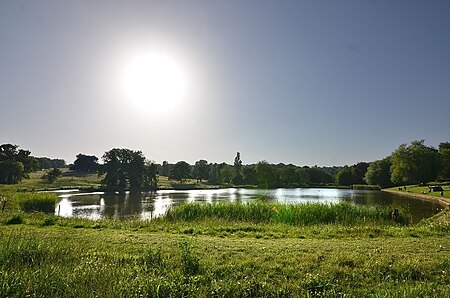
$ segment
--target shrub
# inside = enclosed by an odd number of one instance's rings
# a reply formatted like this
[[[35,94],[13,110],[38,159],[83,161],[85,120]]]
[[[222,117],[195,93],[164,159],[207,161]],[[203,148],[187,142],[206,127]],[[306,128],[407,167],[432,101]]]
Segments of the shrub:
[[[21,214],[17,214],[13,215],[5,222],[8,225],[21,224],[25,221],[24,220]]]

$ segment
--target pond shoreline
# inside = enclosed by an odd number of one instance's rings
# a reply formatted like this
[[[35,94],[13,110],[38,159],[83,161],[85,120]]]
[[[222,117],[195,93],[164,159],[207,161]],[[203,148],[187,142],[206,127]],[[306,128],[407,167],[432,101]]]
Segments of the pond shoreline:
[[[382,189],[381,191],[398,195],[426,201],[439,203],[441,206],[445,207],[450,206],[450,199],[432,196],[424,194],[411,193],[411,192],[406,191],[402,191],[387,189]]]

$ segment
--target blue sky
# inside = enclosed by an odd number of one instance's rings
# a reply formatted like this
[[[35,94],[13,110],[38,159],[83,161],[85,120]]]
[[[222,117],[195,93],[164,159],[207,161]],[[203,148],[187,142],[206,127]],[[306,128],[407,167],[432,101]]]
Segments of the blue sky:
[[[246,164],[261,160],[308,165],[341,165],[384,158],[401,144],[424,138],[427,145],[436,146],[443,141],[450,141],[450,1],[227,1],[0,1],[0,143],[13,143],[32,151],[33,155],[60,158],[72,163],[78,153],[101,155],[106,151],[115,147],[139,150],[156,162],[185,160],[192,163],[201,158],[212,162],[232,162],[237,150]],[[131,105],[118,88],[122,63],[137,49],[148,49],[153,46],[163,49],[183,66],[189,81],[189,91],[184,101],[168,114],[159,114],[157,107]]]

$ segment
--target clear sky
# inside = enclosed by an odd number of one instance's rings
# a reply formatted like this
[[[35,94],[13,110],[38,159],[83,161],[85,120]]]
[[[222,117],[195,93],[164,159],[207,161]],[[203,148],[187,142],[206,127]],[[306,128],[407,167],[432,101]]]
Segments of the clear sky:
[[[171,162],[182,160],[192,163],[199,159],[232,163],[238,150],[245,164],[263,160],[301,165],[341,165],[384,158],[401,144],[424,138],[427,145],[436,146],[443,141],[450,141],[450,1],[391,1],[331,1],[263,1],[259,0],[195,1],[33,1],[2,0],[0,4],[0,144],[11,143],[32,151],[32,155],[66,159],[70,164],[78,153],[93,154],[99,157],[112,148],[126,148],[143,151],[146,157],[160,163],[164,160]],[[160,93],[148,93],[146,79],[152,75],[148,69],[139,69],[141,64],[158,69],[158,84],[167,85]],[[162,62],[154,66],[145,55],[152,52]],[[138,70],[133,70],[133,63],[138,64]]]

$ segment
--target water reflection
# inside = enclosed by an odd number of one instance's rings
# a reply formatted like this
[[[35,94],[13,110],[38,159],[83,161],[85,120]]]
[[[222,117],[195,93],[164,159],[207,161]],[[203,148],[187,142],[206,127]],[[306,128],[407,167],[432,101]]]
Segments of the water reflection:
[[[60,200],[54,212],[65,217],[80,217],[92,219],[110,218],[119,220],[133,218],[138,218],[146,220],[162,216],[172,206],[188,202],[212,203],[224,201],[234,201],[246,203],[264,195],[265,200],[289,204],[294,204],[310,202],[331,203],[336,203],[343,201],[358,205],[390,205],[396,208],[400,207],[408,209],[411,214],[412,221],[416,222],[423,218],[430,217],[441,210],[441,206],[436,203],[411,199],[384,192],[340,189],[321,189],[307,188],[263,190],[227,188],[227,189],[193,190],[182,190],[178,191],[168,190],[163,190],[156,193],[140,193],[106,194],[102,192],[87,193],[69,192],[58,192]]]

